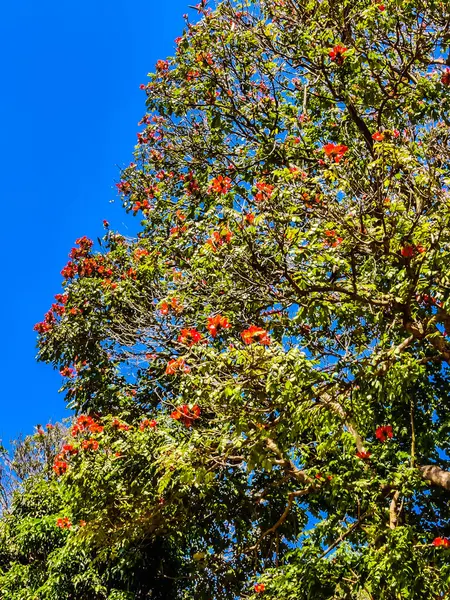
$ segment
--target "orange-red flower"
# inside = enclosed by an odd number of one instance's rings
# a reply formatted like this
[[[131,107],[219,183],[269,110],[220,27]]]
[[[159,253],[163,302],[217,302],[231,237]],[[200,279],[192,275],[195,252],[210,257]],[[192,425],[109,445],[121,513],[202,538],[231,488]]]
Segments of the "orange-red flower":
[[[217,193],[224,194],[228,192],[231,188],[231,180],[229,177],[225,177],[220,175],[212,180],[211,187],[212,191]]]
[[[115,418],[114,418],[112,422],[112,427],[118,430],[128,431],[131,427],[130,426],[126,424],[121,422],[119,419]]]
[[[192,406],[192,408],[185,404],[183,404],[175,409],[171,414],[171,418],[175,420],[179,420],[187,427],[191,427],[192,423],[196,420],[200,418],[201,411],[200,406],[196,404]]]
[[[252,325],[247,329],[241,332],[241,336],[245,344],[249,345],[257,341],[263,345],[270,345],[271,341],[268,332],[264,329],[254,325]]]
[[[70,529],[72,524],[68,517],[64,517],[62,518],[58,518],[56,522],[56,526],[62,529]]]
[[[364,460],[369,459],[371,455],[371,453],[367,451],[358,451],[356,454],[357,458]]]
[[[167,60],[158,60],[156,63],[156,70],[159,72],[163,73],[167,72],[169,68],[169,64]]]
[[[230,242],[232,237],[232,232],[227,228],[220,231],[214,231],[211,236],[207,241],[207,243],[211,248],[214,252],[220,247],[224,244]]]
[[[163,301],[160,306],[160,310],[161,314],[166,315],[168,314],[170,310],[172,310],[177,314],[181,313],[183,311],[183,307],[179,304],[179,302],[177,298],[172,298],[172,300],[168,301]]]
[[[384,139],[384,134],[378,131],[373,134],[372,135],[372,139],[373,139],[378,142],[383,141]]]
[[[176,359],[171,359],[168,363],[166,367],[165,373],[169,375],[174,374],[178,372],[182,372],[186,373],[190,371],[190,369],[185,363],[185,358],[180,357]]]
[[[56,458],[52,468],[58,477],[62,475],[65,474],[68,468],[68,463],[65,461],[57,459]]]
[[[153,420],[145,419],[140,423],[139,428],[142,432],[143,431],[147,428],[155,428],[157,425],[157,421],[153,419],[151,419]]]
[[[450,538],[436,537],[433,541],[432,543],[433,545],[438,547],[439,546],[446,547],[446,548],[450,547]]]
[[[375,435],[378,440],[382,442],[386,442],[388,438],[392,438],[393,436],[393,430],[391,425],[386,425],[384,426],[379,426],[376,430]]]
[[[178,338],[178,342],[187,345],[191,347],[202,340],[202,334],[194,328],[183,328]]]
[[[446,69],[446,71],[442,74],[441,79],[441,83],[446,86],[450,86],[450,69]]]
[[[259,583],[254,586],[255,593],[261,593],[265,591],[265,584],[261,583]]]
[[[274,186],[270,184],[263,182],[257,182],[255,187],[259,190],[258,191],[255,195],[255,202],[259,202],[270,199],[272,195],[274,188]]]
[[[343,46],[339,44],[335,46],[329,51],[329,56],[332,61],[337,63],[338,65],[342,65],[344,61],[345,57],[344,55],[345,53],[348,49],[344,46]]]
[[[97,440],[93,439],[89,439],[87,440],[83,440],[81,444],[83,450],[90,450],[94,451],[98,450],[99,446],[99,442]]]
[[[68,444],[66,444],[62,446],[62,452],[69,455],[74,455],[78,454],[78,449],[73,446],[74,445]]]
[[[218,331],[225,329],[229,329],[231,326],[227,318],[221,315],[217,315],[213,317],[208,317],[208,321],[207,328],[213,338],[217,336]]]
[[[332,159],[337,163],[339,163],[341,159],[345,154],[348,150],[348,147],[342,144],[336,145],[332,143],[324,145],[323,150],[328,157]]]
[[[327,230],[324,232],[326,237],[329,238],[324,243],[325,246],[329,246],[334,247],[338,246],[343,240],[343,238],[338,236],[335,230]]]

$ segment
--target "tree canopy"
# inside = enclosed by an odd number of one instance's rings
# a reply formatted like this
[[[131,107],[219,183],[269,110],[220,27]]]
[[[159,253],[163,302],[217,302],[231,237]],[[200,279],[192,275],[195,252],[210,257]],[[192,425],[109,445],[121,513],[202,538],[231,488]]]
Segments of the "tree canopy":
[[[448,598],[450,588],[450,372],[450,169],[450,6],[438,0],[225,0],[211,8],[201,0],[193,23],[187,19],[174,56],[158,62],[145,85],[146,111],[141,121],[134,158],[117,185],[125,209],[141,222],[136,239],[126,238],[106,223],[99,243],[80,237],[62,271],[63,289],[42,322],[37,324],[39,357],[61,371],[67,405],[77,413],[58,447],[52,448],[53,430],[40,428],[27,442],[42,466],[23,476],[0,522],[0,589],[4,600],[250,599],[379,600]]]

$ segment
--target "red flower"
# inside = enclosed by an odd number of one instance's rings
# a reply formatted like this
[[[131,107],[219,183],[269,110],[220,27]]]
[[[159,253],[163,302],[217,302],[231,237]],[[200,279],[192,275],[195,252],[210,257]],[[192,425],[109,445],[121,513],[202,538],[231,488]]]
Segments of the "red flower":
[[[329,51],[329,56],[332,61],[337,63],[338,65],[342,65],[344,61],[344,54],[348,49],[345,47],[339,44],[339,45],[334,46],[334,48]]]
[[[70,455],[75,455],[78,453],[78,449],[73,446],[70,444],[65,444],[67,445],[63,445],[62,448],[63,453]]]
[[[401,249],[401,255],[405,258],[412,258],[414,255],[416,251],[415,246],[407,243]]]
[[[379,426],[376,430],[375,435],[377,439],[381,442],[385,442],[388,438],[392,438],[393,436],[393,431],[392,426],[388,425],[384,425],[386,426]]]
[[[61,476],[61,475],[65,474],[68,468],[68,464],[66,461],[60,460],[55,459],[55,461],[52,467],[57,476]]]
[[[225,177],[221,175],[212,180],[211,187],[212,191],[217,193],[224,194],[228,192],[231,188],[231,180],[229,177]]]
[[[62,518],[58,518],[56,522],[56,526],[62,529],[70,529],[72,524],[71,523],[68,517],[64,517]]]
[[[379,142],[384,140],[384,134],[378,131],[373,134],[372,135],[372,139]]]
[[[219,330],[224,329],[229,329],[231,326],[227,318],[220,315],[217,315],[213,317],[208,317],[208,321],[207,328],[213,338],[215,338]]]
[[[254,585],[254,589],[256,593],[261,593],[265,591],[265,584],[261,583]]]
[[[364,460],[369,459],[372,453],[364,451],[360,451],[356,453],[357,458]]]
[[[60,370],[60,373],[62,376],[71,378],[74,377],[75,372],[74,369],[67,366]]]
[[[143,431],[147,428],[155,428],[157,425],[157,421],[153,419],[154,420],[145,419],[140,423],[139,428],[142,432]]]
[[[52,325],[49,323],[44,321],[34,325],[33,329],[42,335],[52,329]]]
[[[274,188],[274,186],[270,184],[263,182],[257,182],[255,187],[259,190],[258,191],[255,195],[255,200],[256,202],[260,202],[271,198]]]
[[[194,328],[189,328],[191,329],[183,328],[178,338],[178,342],[190,346],[190,347],[201,341],[203,335]]]
[[[176,298],[172,298],[172,300],[168,302],[167,301],[163,301],[160,306],[160,310],[161,314],[166,315],[168,314],[170,309],[171,309],[177,314],[182,312],[183,308],[179,303],[178,299]]]
[[[385,6],[383,4],[379,4],[381,5],[378,5],[378,9],[382,12],[385,10]]]
[[[163,73],[167,72],[169,68],[169,64],[167,60],[158,60],[156,63],[156,70],[161,73]]]
[[[126,431],[130,430],[130,426],[122,422],[116,418],[114,418],[112,422],[112,427],[118,430],[121,430]]]
[[[446,71],[442,74],[441,79],[441,83],[446,86],[449,86],[450,84],[450,69],[446,69]]]
[[[98,450],[99,446],[99,442],[97,440],[93,439],[89,439],[87,440],[83,440],[81,444],[83,450],[90,450],[94,451]]]
[[[166,367],[165,373],[169,375],[174,374],[178,372],[182,372],[186,373],[190,371],[190,369],[185,363],[184,358],[180,357],[176,359],[171,359],[168,363]]]
[[[433,540],[432,544],[437,547],[440,546],[446,547],[446,548],[450,547],[450,538],[437,537]]]
[[[245,344],[249,345],[256,341],[263,345],[270,345],[271,341],[267,331],[264,329],[254,325],[252,325],[241,333],[241,336]]]
[[[331,239],[325,241],[324,244],[326,246],[336,247],[337,246],[343,241],[343,238],[339,237],[336,232],[335,230],[327,230],[324,232],[326,237]]]
[[[191,427],[192,422],[200,418],[201,411],[200,407],[196,404],[190,409],[188,405],[185,404],[178,407],[172,412],[170,416],[175,420],[179,420],[187,427]]]
[[[201,64],[206,65],[206,64],[211,65],[213,64],[213,58],[211,53],[201,53],[196,56],[196,61]]]
[[[347,146],[341,144],[337,145],[331,143],[324,145],[323,150],[328,157],[334,159],[335,163],[339,163],[341,159],[348,150]]]
[[[65,279],[69,279],[73,278],[76,274],[78,270],[78,267],[71,261],[69,261],[66,266],[62,269],[61,274]]]
[[[232,237],[232,232],[227,228],[220,231],[214,231],[211,236],[207,241],[207,243],[211,248],[214,252],[225,243],[229,243]]]

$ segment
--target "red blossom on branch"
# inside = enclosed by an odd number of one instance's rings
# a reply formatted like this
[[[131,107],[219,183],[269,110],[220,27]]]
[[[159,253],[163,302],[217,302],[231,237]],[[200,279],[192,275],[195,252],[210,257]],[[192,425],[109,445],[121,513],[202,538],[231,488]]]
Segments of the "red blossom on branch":
[[[383,426],[380,426],[376,428],[375,434],[376,438],[381,442],[385,442],[388,438],[392,438],[393,436],[393,429],[391,425],[387,425]]]
[[[450,547],[450,538],[440,537],[436,537],[431,544],[437,547],[443,547],[447,548]]]
[[[220,175],[215,178],[211,181],[210,189],[215,192],[220,194],[224,194],[228,193],[231,188],[231,180],[229,177],[225,177]]]
[[[221,315],[217,315],[213,317],[208,317],[207,328],[213,338],[215,338],[220,330],[229,329],[231,326],[227,318]]]
[[[339,65],[342,65],[344,61],[345,57],[344,55],[348,48],[339,44],[333,47],[329,52],[329,56],[332,61]]]
[[[56,526],[62,529],[70,529],[72,525],[71,522],[68,517],[64,517],[62,518],[58,518],[56,522]]]
[[[180,357],[176,359],[171,359],[168,363],[166,367],[165,373],[169,375],[174,374],[178,372],[182,372],[186,373],[190,371],[190,369],[185,363],[185,358]]]
[[[202,340],[202,334],[194,328],[183,328],[178,338],[178,342],[187,345],[191,347]]]
[[[341,159],[345,154],[348,150],[347,146],[340,144],[341,145],[336,145],[332,143],[327,143],[323,148],[323,150],[327,156],[332,159],[337,163],[339,163]]]
[[[245,344],[249,345],[256,341],[263,345],[270,345],[271,341],[268,332],[264,329],[254,325],[252,325],[247,329],[241,332],[241,336]]]
[[[175,409],[170,416],[175,420],[179,420],[187,427],[191,427],[192,423],[196,420],[200,418],[201,410],[198,404],[194,404],[192,408],[185,404],[183,404]]]

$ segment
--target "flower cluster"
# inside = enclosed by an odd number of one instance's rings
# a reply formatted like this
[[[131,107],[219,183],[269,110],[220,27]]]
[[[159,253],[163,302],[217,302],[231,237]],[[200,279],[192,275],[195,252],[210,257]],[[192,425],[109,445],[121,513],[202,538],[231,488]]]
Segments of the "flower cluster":
[[[181,357],[175,359],[171,359],[168,363],[166,367],[165,373],[170,375],[174,374],[178,372],[186,373],[190,371],[190,369],[185,363],[185,359]]]
[[[256,341],[263,345],[270,345],[271,341],[268,332],[264,329],[254,325],[252,325],[241,333],[241,336],[245,344],[249,345]]]
[[[218,332],[225,329],[229,329],[231,326],[227,318],[221,315],[217,315],[213,317],[208,317],[207,328],[212,337],[214,338],[217,336]]]
[[[232,232],[227,228],[225,228],[220,231],[214,231],[211,236],[207,241],[207,243],[214,252],[224,244],[229,243],[232,237]]]
[[[183,423],[187,427],[191,427],[192,423],[200,417],[201,411],[200,407],[196,404],[193,405],[191,409],[187,404],[183,404],[175,409],[171,414],[171,419],[178,420]]]
[[[153,419],[152,420],[146,419],[145,419],[140,423],[139,427],[140,431],[144,431],[147,428],[155,428],[157,425],[157,421]]]
[[[441,83],[446,86],[450,86],[450,69],[446,69],[446,70],[441,76]]]
[[[130,426],[126,424],[121,422],[119,419],[115,418],[114,418],[112,422],[112,427],[115,429],[123,431],[127,431],[131,429],[131,427]]]
[[[162,315],[168,315],[168,314],[171,309],[174,313],[178,314],[182,312],[183,311],[183,307],[179,304],[179,300],[175,297],[168,301],[163,301],[160,306],[160,311]]]
[[[231,188],[231,180],[229,177],[225,177],[220,175],[212,180],[211,184],[210,189],[216,193],[220,194],[224,194],[228,193]]]
[[[337,247],[343,240],[343,238],[338,236],[336,231],[334,230],[327,230],[323,233],[325,233],[326,238],[328,238],[324,243],[325,246],[330,247]]]
[[[261,593],[265,591],[265,584],[261,583],[257,583],[259,584],[255,584],[254,589],[256,593]]]
[[[339,163],[342,158],[348,150],[348,147],[342,144],[336,145],[332,143],[324,145],[323,150],[328,158],[333,159],[335,163]]]
[[[343,46],[339,44],[333,47],[329,52],[329,56],[331,60],[332,61],[337,63],[335,64],[342,65],[343,63],[345,58],[344,54],[348,49],[344,46]]]
[[[64,517],[62,518],[58,518],[56,522],[56,526],[62,529],[70,529],[72,525],[72,524],[68,517]]]
[[[86,432],[91,433],[103,433],[104,427],[95,421],[92,416],[84,415],[80,415],[77,419],[71,430],[72,437],[76,437],[78,434]]]
[[[273,193],[274,187],[273,185],[263,182],[256,183],[256,187],[258,191],[255,195],[255,202],[261,202],[270,199]]]
[[[367,451],[359,451],[357,452],[356,453],[356,457],[360,459],[365,460],[369,459],[371,455],[371,452]]]
[[[178,338],[178,342],[191,347],[202,340],[202,334],[194,328],[183,328]]]
[[[425,252],[425,248],[421,245],[416,245],[409,243],[405,243],[401,249],[400,253],[402,257],[410,259],[417,255]]]
[[[449,548],[450,546],[450,538],[438,537],[436,537],[431,544],[437,547],[442,547]]]
[[[89,451],[90,450],[94,451],[98,450],[99,446],[99,442],[95,439],[94,438],[90,438],[82,441],[81,444],[82,449],[85,450]]]
[[[383,426],[379,426],[376,430],[375,435],[377,439],[381,442],[385,442],[388,438],[392,438],[393,436],[393,430],[391,425],[387,425]]]

